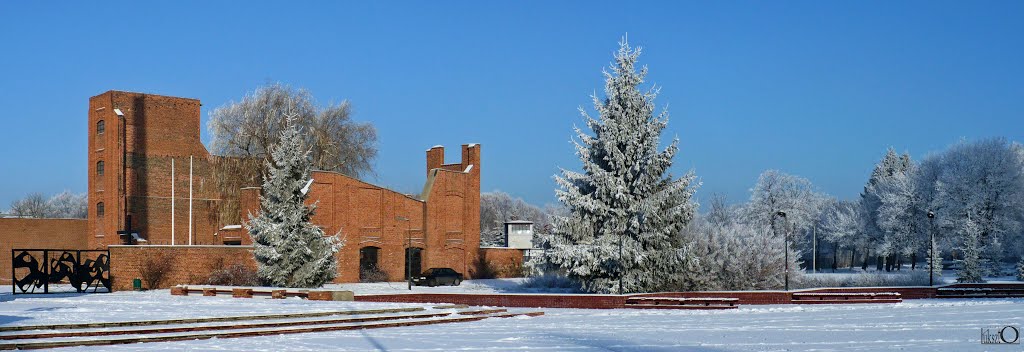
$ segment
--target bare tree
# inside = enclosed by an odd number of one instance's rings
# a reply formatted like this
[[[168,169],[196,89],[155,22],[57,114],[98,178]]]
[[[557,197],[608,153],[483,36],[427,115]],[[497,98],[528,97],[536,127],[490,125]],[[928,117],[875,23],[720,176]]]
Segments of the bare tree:
[[[502,225],[507,221],[514,220],[528,220],[534,222],[535,231],[543,231],[549,227],[549,213],[542,209],[527,203],[520,198],[514,198],[508,194],[500,191],[481,193],[481,208],[480,216],[481,226],[481,244],[485,246],[497,246],[504,245]]]
[[[13,201],[11,204],[10,214],[16,216],[22,217],[43,218],[87,218],[87,198],[86,194],[76,194],[66,190],[47,199],[40,193],[32,193],[21,199]]]
[[[297,123],[304,132],[301,136],[305,145],[310,148],[314,169],[339,172],[357,178],[372,173],[372,162],[377,153],[376,146],[376,130],[370,123],[357,123],[351,120],[352,110],[348,101],[321,107],[317,106],[310,92],[304,89],[296,89],[280,83],[260,87],[249,93],[239,102],[232,102],[213,110],[208,127],[214,135],[211,147],[214,154],[225,156],[239,156],[269,160],[272,147],[278,144],[281,132],[285,124],[285,114],[295,114]]]
[[[23,198],[12,202],[10,211],[11,215],[22,217],[43,218],[49,217],[51,213],[50,206],[44,196],[40,193],[32,193]]]

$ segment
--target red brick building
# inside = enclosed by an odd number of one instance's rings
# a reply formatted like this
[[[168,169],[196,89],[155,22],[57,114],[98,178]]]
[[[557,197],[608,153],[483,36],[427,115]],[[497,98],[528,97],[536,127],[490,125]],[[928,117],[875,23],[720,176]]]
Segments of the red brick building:
[[[87,248],[101,248],[125,242],[117,233],[129,225],[147,245],[243,245],[252,243],[240,224],[258,210],[260,180],[224,177],[233,171],[251,164],[242,159],[212,156],[200,141],[200,101],[192,99],[116,91],[108,91],[90,99],[88,115],[89,213],[86,237]],[[407,249],[413,268],[450,267],[467,274],[478,257],[479,239],[480,145],[462,145],[462,162],[444,163],[444,147],[436,146],[427,151],[426,182],[420,199],[333,172],[315,171],[309,201],[318,203],[318,211],[312,220],[330,235],[336,234],[346,242],[339,254],[339,282],[359,281],[360,267],[376,266],[394,280],[402,280]]]

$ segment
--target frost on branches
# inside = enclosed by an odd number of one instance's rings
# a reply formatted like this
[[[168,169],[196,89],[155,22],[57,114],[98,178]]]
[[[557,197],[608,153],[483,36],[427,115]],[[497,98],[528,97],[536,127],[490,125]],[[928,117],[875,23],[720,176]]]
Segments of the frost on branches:
[[[576,127],[576,153],[582,162],[582,173],[562,169],[562,175],[555,177],[559,188],[555,193],[570,214],[554,218],[555,232],[550,238],[550,261],[582,285],[583,290],[593,292],[644,292],[668,286],[687,261],[686,251],[674,237],[693,217],[697,205],[692,201],[694,176],[692,172],[677,180],[666,174],[678,149],[676,139],[665,149],[659,150],[660,136],[668,121],[667,111],[654,115],[657,88],[642,92],[639,87],[644,81],[647,69],[635,70],[640,49],[634,50],[623,40],[611,66],[611,72],[605,72],[605,98],[591,97],[600,118],[594,119],[581,107],[581,113],[593,136]]]
[[[269,173],[263,184],[260,213],[255,217],[251,214],[246,225],[254,243],[254,253],[258,266],[257,274],[264,284],[280,287],[320,287],[336,278],[337,264],[334,255],[341,245],[336,236],[324,236],[323,230],[311,223],[310,219],[315,210],[315,205],[308,207],[303,204],[307,196],[303,189],[310,178],[311,163],[308,150],[304,149],[293,119],[289,120],[281,136],[281,143],[272,151],[272,158],[267,166]]]

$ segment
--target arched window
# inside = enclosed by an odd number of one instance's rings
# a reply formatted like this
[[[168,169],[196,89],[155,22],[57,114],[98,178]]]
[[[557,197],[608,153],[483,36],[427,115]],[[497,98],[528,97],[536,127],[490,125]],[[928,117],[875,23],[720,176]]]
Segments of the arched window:
[[[104,175],[104,161],[98,161],[96,164],[96,172],[97,176],[101,176]]]
[[[97,217],[103,217],[105,211],[103,202],[99,202],[98,204],[97,202]]]
[[[103,134],[105,131],[105,121],[103,120],[99,120],[96,125],[96,133],[99,134]]]

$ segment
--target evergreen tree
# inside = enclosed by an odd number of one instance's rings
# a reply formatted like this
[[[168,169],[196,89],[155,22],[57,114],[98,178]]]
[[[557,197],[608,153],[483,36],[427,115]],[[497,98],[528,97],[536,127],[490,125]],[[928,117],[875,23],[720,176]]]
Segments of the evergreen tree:
[[[883,206],[883,199],[890,190],[898,192],[906,191],[900,187],[886,187],[886,183],[898,175],[909,176],[911,165],[909,154],[899,155],[890,147],[885,156],[875,167],[861,195],[862,206],[864,207],[865,225],[865,233],[872,250],[878,255],[877,268],[881,270],[884,262],[887,270],[891,269],[896,256],[900,252],[899,241],[893,237],[903,237],[892,233],[893,226],[885,226],[880,211]],[[909,212],[909,209],[903,209],[899,212]],[[906,224],[902,220],[898,223]],[[901,228],[904,226],[897,226],[894,228]],[[903,215],[903,220],[908,219]]]
[[[249,215],[250,220],[246,225],[254,243],[254,253],[258,266],[257,274],[264,284],[280,287],[318,287],[333,280],[336,275],[337,265],[334,255],[341,245],[336,236],[324,236],[323,230],[311,223],[310,219],[316,208],[315,204],[308,207],[304,204],[307,195],[311,164],[309,151],[305,149],[294,121],[290,118],[280,138],[281,143],[274,148],[271,161],[267,162],[268,176],[264,182],[261,197],[261,208],[258,216]]]
[[[1020,260],[1017,264],[1016,268],[1017,270],[1016,277],[1018,281],[1024,281],[1024,256],[1021,256]]]
[[[581,107],[581,112],[593,136],[576,127],[576,152],[582,163],[583,173],[563,169],[556,181],[560,188],[555,192],[570,214],[556,218],[554,232],[550,239],[551,248],[550,259],[570,277],[580,282],[586,292],[643,292],[665,287],[677,279],[687,259],[686,250],[675,237],[693,217],[697,204],[690,199],[695,189],[691,185],[695,178],[692,172],[677,180],[666,174],[678,149],[678,140],[674,140],[667,148],[659,151],[660,136],[668,121],[667,111],[654,115],[657,88],[642,92],[639,87],[647,74],[646,67],[636,70],[639,48],[634,50],[623,40],[611,66],[611,72],[605,72],[605,98],[591,97],[600,118],[594,119]]]
[[[968,217],[963,225],[963,234],[961,246],[960,248],[963,254],[963,259],[958,260],[961,267],[958,273],[958,282],[967,283],[979,283],[984,282],[983,277],[983,263],[981,257],[980,231],[975,223]]]

